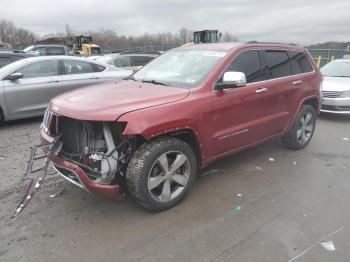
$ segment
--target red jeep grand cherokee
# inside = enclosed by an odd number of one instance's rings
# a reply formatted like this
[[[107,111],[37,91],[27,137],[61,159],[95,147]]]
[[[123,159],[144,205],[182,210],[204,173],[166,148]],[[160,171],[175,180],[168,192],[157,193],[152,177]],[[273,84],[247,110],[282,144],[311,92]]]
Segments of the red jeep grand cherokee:
[[[173,49],[158,57],[128,79],[86,88],[64,94],[52,100],[41,127],[41,138],[44,143],[52,143],[54,137],[60,145],[50,158],[58,173],[76,185],[88,191],[110,197],[114,197],[128,193],[141,205],[149,210],[160,211],[174,206],[184,197],[194,183],[197,170],[217,159],[254,146],[276,137],[281,137],[283,144],[292,149],[302,149],[309,143],[313,135],[320,106],[320,86],[322,77],[309,54],[304,48],[292,45],[253,43],[219,43],[194,45]]]

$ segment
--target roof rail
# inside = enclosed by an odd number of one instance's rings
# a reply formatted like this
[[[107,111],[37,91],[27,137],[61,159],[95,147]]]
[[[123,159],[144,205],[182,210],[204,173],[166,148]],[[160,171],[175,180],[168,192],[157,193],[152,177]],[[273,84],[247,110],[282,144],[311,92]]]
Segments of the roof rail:
[[[273,42],[267,42],[253,41],[249,41],[245,43],[248,44],[282,44],[293,45],[297,46],[296,45],[295,43],[289,43]]]

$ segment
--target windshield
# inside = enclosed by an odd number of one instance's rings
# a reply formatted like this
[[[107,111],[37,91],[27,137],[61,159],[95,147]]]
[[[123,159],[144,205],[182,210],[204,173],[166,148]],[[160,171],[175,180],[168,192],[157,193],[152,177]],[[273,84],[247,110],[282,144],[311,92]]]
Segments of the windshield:
[[[329,63],[322,68],[321,67],[321,72],[324,76],[331,77],[350,77],[350,61],[335,61]]]
[[[151,62],[134,74],[133,78],[140,81],[144,81],[162,83],[169,86],[190,88],[197,86],[202,83],[207,76],[226,54],[226,52],[217,52],[205,50],[180,50],[176,51],[170,51],[160,56]]]

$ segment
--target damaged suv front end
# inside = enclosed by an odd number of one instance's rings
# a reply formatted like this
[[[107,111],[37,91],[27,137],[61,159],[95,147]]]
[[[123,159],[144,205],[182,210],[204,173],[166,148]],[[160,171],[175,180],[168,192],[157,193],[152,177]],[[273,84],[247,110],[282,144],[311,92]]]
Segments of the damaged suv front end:
[[[21,213],[28,204],[40,187],[45,177],[50,171],[49,165],[52,164],[53,169],[64,178],[75,185],[87,191],[101,196],[106,198],[119,199],[125,194],[125,189],[123,176],[125,176],[126,164],[130,159],[135,146],[137,142],[137,137],[126,137],[121,134],[127,124],[122,122],[98,121],[92,121],[78,120],[60,115],[51,111],[49,107],[44,116],[40,129],[41,145],[33,147],[24,179],[31,179],[30,185],[25,195],[16,210],[13,216],[14,217]],[[35,162],[44,159],[40,168],[34,168]]]
[[[91,192],[99,194],[105,197],[113,198],[118,197],[124,193],[120,185],[122,184],[123,168],[129,160],[131,156],[136,138],[127,138],[123,137],[122,133],[126,125],[126,123],[77,120],[56,114],[51,111],[46,112],[41,129],[41,138],[43,143],[51,143],[57,137],[59,137],[58,141],[62,144],[59,151],[54,154],[51,160],[55,170],[63,177],[79,187]]]

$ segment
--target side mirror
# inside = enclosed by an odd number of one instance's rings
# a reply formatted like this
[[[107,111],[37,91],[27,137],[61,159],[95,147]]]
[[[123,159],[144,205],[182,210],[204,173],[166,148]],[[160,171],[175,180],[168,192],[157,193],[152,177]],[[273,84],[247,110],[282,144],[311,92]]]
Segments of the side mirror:
[[[13,73],[5,77],[4,80],[7,80],[14,81],[18,79],[23,78],[23,74],[19,72],[14,72],[16,73]]]
[[[240,72],[225,72],[223,76],[223,81],[220,83],[216,83],[215,88],[217,90],[224,90],[224,89],[240,87],[246,86],[246,77],[244,73]]]

